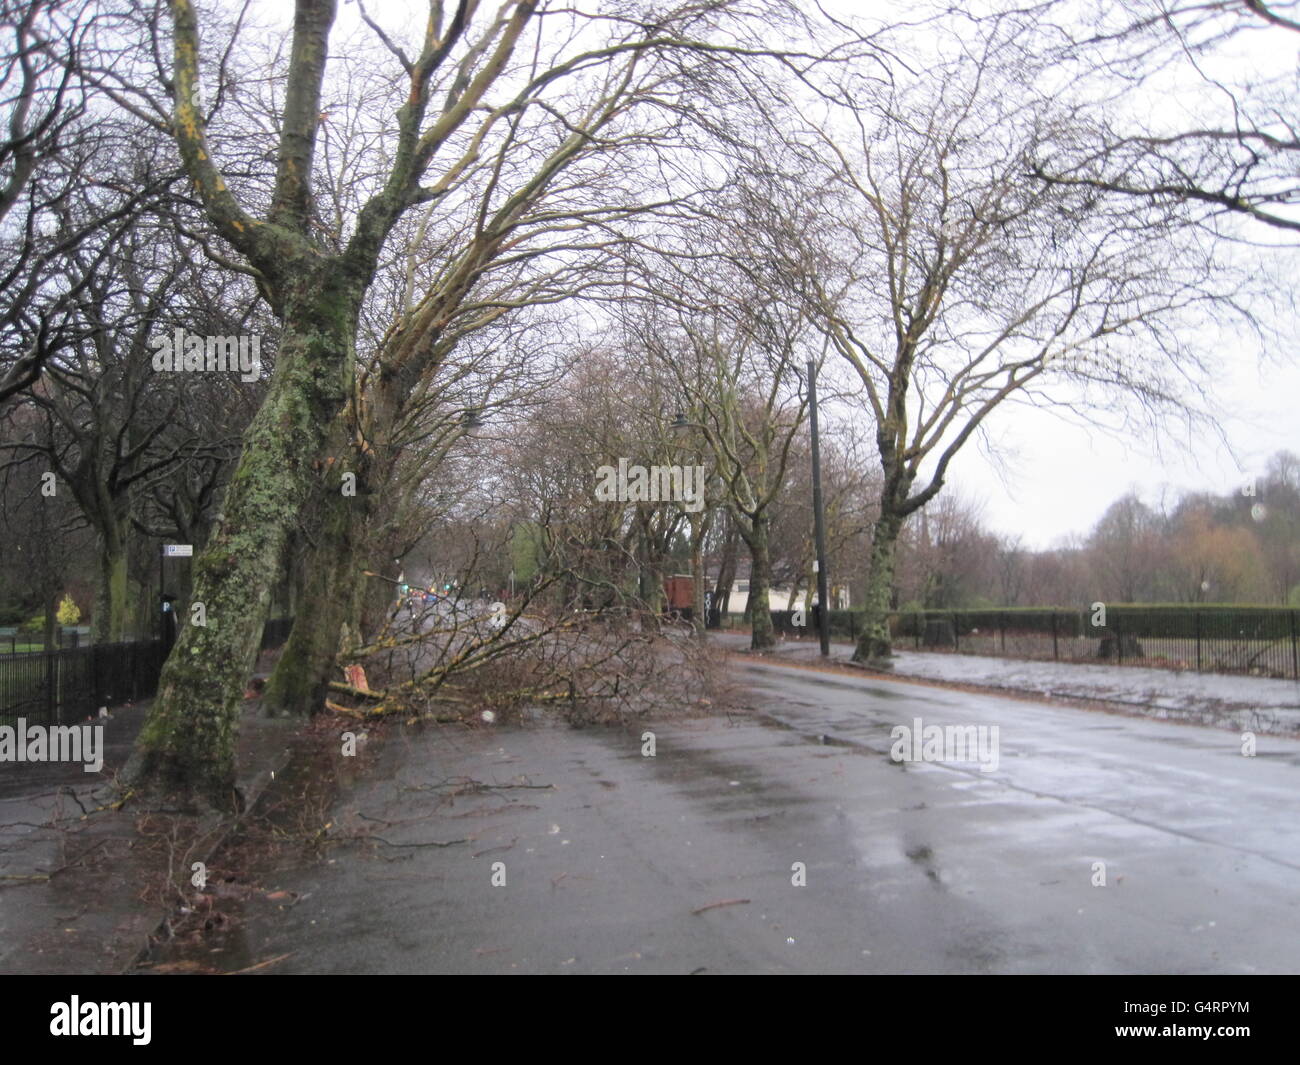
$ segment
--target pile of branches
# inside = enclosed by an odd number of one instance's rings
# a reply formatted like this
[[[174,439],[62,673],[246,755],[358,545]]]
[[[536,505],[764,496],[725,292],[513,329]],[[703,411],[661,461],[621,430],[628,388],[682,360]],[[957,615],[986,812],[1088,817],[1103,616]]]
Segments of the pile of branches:
[[[659,623],[632,601],[598,609],[584,609],[576,602],[556,602],[542,594],[553,582],[544,582],[511,604],[450,597],[433,603],[395,610],[377,637],[342,660],[347,680],[332,683],[331,710],[363,717],[394,715],[450,721],[510,721],[553,715],[573,724],[624,722],[653,713],[706,712],[720,700],[721,657],[692,635],[688,626]]]

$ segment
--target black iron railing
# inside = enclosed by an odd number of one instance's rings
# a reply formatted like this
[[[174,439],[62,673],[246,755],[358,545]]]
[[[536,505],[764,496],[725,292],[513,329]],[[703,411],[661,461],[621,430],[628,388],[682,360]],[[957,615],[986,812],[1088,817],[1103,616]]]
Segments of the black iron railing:
[[[1300,610],[1272,607],[1107,605],[1103,611],[1096,608],[1011,608],[999,610],[938,610],[895,612],[889,616],[894,647],[1029,659],[1103,663],[1300,679]],[[816,636],[812,612],[773,611],[773,626],[781,634]],[[861,627],[861,615],[850,611],[831,611],[830,630],[835,638],[856,639]]]
[[[14,654],[0,654],[0,725],[12,725],[20,717],[33,722],[53,723],[74,722],[96,714],[98,709],[135,701],[155,694],[165,656],[161,642],[156,640],[82,646]],[[266,621],[261,648],[277,647],[286,640],[293,619],[279,618]]]

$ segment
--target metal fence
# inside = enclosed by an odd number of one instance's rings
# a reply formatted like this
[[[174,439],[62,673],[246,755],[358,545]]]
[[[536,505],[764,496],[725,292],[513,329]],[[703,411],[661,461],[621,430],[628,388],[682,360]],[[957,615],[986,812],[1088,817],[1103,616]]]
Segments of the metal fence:
[[[0,725],[12,725],[19,718],[50,723],[75,721],[95,713],[98,707],[136,700],[154,694],[163,658],[161,643],[153,642],[102,644],[50,652],[33,652],[0,656]]]
[[[1300,678],[1300,610],[1266,607],[1108,605],[1103,615],[1094,609],[1019,608],[1015,609],[899,612],[889,615],[894,647],[1029,659],[1113,664],[1283,678]],[[816,623],[811,611],[800,618],[794,611],[772,612],[773,626],[782,634],[816,636]],[[856,640],[860,627],[860,615],[850,611],[831,611],[831,636]]]
[[[0,628],[0,653],[17,653],[18,644],[31,645],[44,644],[44,632],[27,630],[12,626]],[[56,646],[60,649],[65,648],[74,648],[89,643],[90,626],[58,626],[54,632]]]
[[[160,640],[80,646],[51,652],[40,651],[0,655],[0,726],[13,725],[20,716],[31,722],[56,723],[73,722],[97,713],[98,708],[139,700],[154,695],[165,657]],[[277,618],[265,622],[261,645],[264,650],[284,643],[293,619]]]

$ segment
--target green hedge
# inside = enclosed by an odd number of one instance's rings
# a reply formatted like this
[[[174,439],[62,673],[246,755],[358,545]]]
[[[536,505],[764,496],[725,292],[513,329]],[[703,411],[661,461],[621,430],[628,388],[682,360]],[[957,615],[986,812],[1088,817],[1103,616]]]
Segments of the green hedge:
[[[1062,638],[1084,638],[1117,632],[1141,637],[1181,639],[1210,638],[1259,639],[1268,640],[1289,639],[1295,626],[1300,626],[1300,612],[1286,607],[1175,604],[1169,605],[1126,604],[1105,606],[1105,626],[1092,625],[1092,608],[1009,608],[1002,610],[923,611],[891,615],[891,629],[895,637],[912,638],[924,633],[925,619],[951,619],[959,637],[981,632],[1008,632],[1052,634]]]
[[[914,639],[925,634],[925,621],[944,620],[952,622],[958,639],[992,633],[1055,635],[1060,639],[1097,638],[1107,634],[1123,633],[1140,638],[1290,640],[1293,631],[1300,632],[1300,610],[1271,606],[1204,604],[1119,604],[1106,606],[1106,626],[1093,626],[1091,608],[1037,607],[973,610],[934,610],[890,612],[890,628],[894,639]],[[834,609],[830,614],[830,633],[837,638],[854,639],[861,630],[861,612]],[[817,632],[812,612],[804,611],[802,627],[794,625],[795,611],[772,611],[773,626],[779,633],[812,635]]]

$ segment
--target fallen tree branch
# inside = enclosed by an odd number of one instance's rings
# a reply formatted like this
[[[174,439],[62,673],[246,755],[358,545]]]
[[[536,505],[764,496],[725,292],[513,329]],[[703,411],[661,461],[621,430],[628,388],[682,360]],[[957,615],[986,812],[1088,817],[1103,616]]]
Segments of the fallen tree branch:
[[[371,834],[357,838],[375,840],[391,847],[444,847],[471,842],[471,838],[465,838],[448,841],[428,841],[408,843],[395,843],[377,835]]]
[[[699,908],[692,910],[692,915],[698,915],[713,909],[735,905],[744,904],[749,904],[751,900],[742,898],[724,900],[708,904]]]
[[[289,958],[293,952],[289,952],[265,960],[248,967],[225,974],[226,975],[239,975],[257,971]]]

